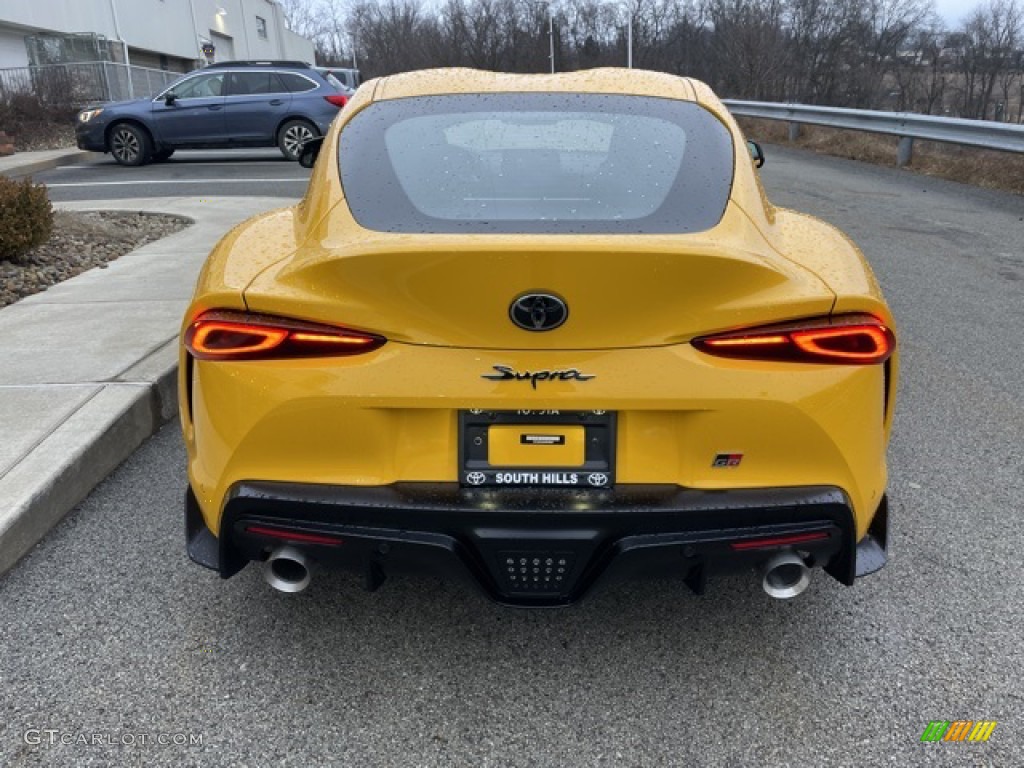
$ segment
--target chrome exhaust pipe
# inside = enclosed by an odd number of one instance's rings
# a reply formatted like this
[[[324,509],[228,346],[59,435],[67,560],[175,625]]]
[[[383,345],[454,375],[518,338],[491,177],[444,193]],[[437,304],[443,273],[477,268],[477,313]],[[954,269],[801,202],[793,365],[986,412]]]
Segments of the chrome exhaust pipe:
[[[769,596],[778,599],[789,599],[797,596],[804,592],[810,583],[810,570],[799,556],[790,550],[777,553],[762,566],[762,587]]]
[[[290,546],[282,546],[273,552],[267,560],[264,573],[266,581],[276,590],[287,593],[297,593],[302,591],[310,584],[310,576],[307,558],[300,551]]]

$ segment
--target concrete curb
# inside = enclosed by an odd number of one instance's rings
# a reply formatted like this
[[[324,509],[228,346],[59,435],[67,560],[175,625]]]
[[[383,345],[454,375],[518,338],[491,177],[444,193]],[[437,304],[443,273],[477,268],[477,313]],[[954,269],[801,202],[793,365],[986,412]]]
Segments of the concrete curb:
[[[15,179],[33,175],[37,173],[68,165],[77,164],[98,156],[97,153],[81,150],[68,150],[61,153],[55,153],[52,157],[36,158],[21,162],[17,154],[4,158],[0,165],[0,175]],[[34,155],[37,153],[26,153]]]
[[[0,370],[0,416],[4,421],[8,444],[0,444],[0,575],[8,571],[142,443],[177,415],[178,329],[197,274],[214,242],[235,224],[257,213],[294,202],[290,199],[258,198],[210,200],[202,198],[162,198],[79,203],[66,206],[77,210],[129,210],[160,211],[190,218],[195,224],[167,238],[154,241],[118,259],[102,270],[92,270],[1,310],[0,356],[7,360],[8,370]],[[64,349],[70,327],[95,338],[73,350]],[[129,341],[119,346],[107,343],[122,338],[118,330],[132,323]],[[38,337],[39,346],[25,347]]]
[[[164,369],[152,384],[114,384],[100,388],[94,396],[37,446],[30,456],[16,466],[9,475],[10,479],[32,489],[18,498],[10,499],[0,515],[0,575],[9,570],[103,480],[176,412],[176,363]]]

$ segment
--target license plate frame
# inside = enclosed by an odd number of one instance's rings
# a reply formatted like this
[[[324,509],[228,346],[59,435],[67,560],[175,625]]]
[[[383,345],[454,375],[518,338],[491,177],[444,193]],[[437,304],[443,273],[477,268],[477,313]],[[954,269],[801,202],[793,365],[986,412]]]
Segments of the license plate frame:
[[[466,487],[607,489],[614,486],[617,413],[613,411],[591,410],[586,411],[518,410],[512,411],[472,409],[458,411],[458,464],[460,485]],[[548,427],[576,425],[584,427],[584,460],[581,465],[564,467],[552,466],[494,466],[488,459],[488,430],[493,425],[516,425],[541,431]]]

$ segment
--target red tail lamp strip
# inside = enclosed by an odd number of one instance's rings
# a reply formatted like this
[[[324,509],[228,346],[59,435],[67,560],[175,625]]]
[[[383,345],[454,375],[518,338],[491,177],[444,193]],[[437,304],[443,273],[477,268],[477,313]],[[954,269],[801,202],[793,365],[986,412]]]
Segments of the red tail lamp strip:
[[[740,359],[860,365],[878,364],[888,359],[895,350],[896,342],[895,335],[881,320],[869,315],[847,315],[833,318],[820,318],[793,323],[754,328],[695,339],[692,343],[696,348],[710,355]]]
[[[783,546],[789,546],[806,542],[823,540],[829,538],[830,534],[824,531],[769,538],[754,539],[732,542],[730,546],[735,550],[746,550],[768,548]]]
[[[288,318],[229,311],[212,311],[200,315],[185,331],[184,344],[194,357],[201,360],[244,360],[356,355],[368,352],[381,347],[387,341],[383,337],[349,329],[305,322]]]
[[[344,544],[343,539],[337,537],[305,533],[261,526],[250,525],[245,528],[246,533],[289,541],[335,546]]]

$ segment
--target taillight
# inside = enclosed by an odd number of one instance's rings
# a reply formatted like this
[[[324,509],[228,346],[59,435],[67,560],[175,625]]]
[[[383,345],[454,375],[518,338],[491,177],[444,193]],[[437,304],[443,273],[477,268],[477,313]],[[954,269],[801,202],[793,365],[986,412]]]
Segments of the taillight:
[[[242,360],[354,355],[368,352],[382,346],[387,339],[376,335],[333,326],[316,324],[285,318],[240,312],[212,311],[199,316],[185,331],[184,344],[194,357],[201,360]]]
[[[847,315],[831,318],[822,318],[791,323],[761,327],[693,339],[692,344],[698,349],[710,355],[742,359],[861,365],[882,363],[892,355],[896,345],[895,335],[884,323],[871,315]]]
[[[323,97],[331,104],[340,108],[344,107],[347,103],[348,97],[341,93],[337,94],[330,94]]]

